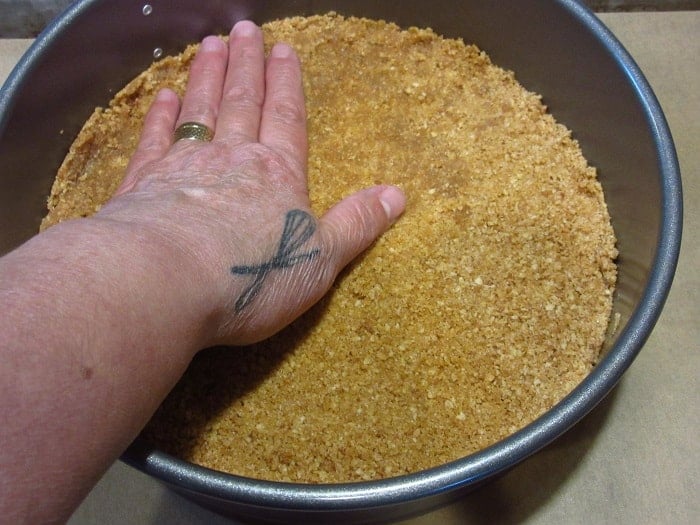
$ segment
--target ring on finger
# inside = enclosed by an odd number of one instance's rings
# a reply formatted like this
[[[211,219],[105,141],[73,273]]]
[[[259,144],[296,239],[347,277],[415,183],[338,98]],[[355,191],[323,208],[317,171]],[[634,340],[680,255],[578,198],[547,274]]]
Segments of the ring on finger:
[[[185,139],[186,140],[196,140],[206,142],[213,140],[214,133],[212,129],[205,125],[197,122],[185,122],[177,127],[174,133],[174,142]]]

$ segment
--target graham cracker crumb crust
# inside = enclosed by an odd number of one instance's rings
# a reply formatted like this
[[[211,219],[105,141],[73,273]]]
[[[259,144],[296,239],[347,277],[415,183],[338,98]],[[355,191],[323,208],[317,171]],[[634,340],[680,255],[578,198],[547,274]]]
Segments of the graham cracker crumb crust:
[[[203,350],[144,431],[145,437],[167,452],[211,468],[255,478],[314,483],[371,480],[418,471],[476,452],[530,423],[569,393],[591,370],[598,358],[610,317],[616,274],[614,237],[601,186],[569,131],[548,114],[539,96],[523,89],[511,72],[498,68],[477,47],[439,36],[429,29],[402,29],[391,23],[330,15],[274,21],[263,26],[267,49],[276,41],[291,43],[302,59],[309,128],[309,184],[314,210],[320,214],[349,193],[376,183],[398,184],[410,198],[405,215],[345,271],[322,302],[283,332],[264,342],[247,348]],[[92,214],[114,193],[137,139],[145,112],[158,88],[168,86],[182,94],[195,45],[182,54],[156,62],[121,91],[106,109],[97,109],[75,142],[57,176],[43,228],[67,218]]]

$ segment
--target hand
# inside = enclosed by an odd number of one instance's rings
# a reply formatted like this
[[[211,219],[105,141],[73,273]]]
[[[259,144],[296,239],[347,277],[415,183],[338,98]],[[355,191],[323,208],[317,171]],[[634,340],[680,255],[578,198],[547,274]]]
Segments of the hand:
[[[205,317],[213,321],[204,344],[248,344],[268,337],[300,315],[327,292],[340,270],[384,232],[405,208],[405,197],[397,187],[385,186],[370,187],[342,200],[320,218],[314,217],[309,204],[306,170],[307,156],[306,117],[299,59],[289,46],[277,43],[265,61],[262,33],[252,22],[242,21],[232,29],[228,46],[218,37],[205,37],[193,62],[187,89],[182,101],[170,90],[162,90],[156,97],[147,116],[142,135],[121,187],[95,218],[146,231],[155,248],[167,252],[177,264],[178,282],[193,286],[192,294],[206,297],[211,309]],[[215,130],[212,142],[181,140],[173,143],[173,132],[179,124],[195,121]]]
[[[383,186],[366,189],[341,201],[319,219],[311,213],[307,191],[305,114],[299,60],[288,46],[277,44],[265,62],[261,31],[248,21],[235,25],[228,46],[220,38],[206,37],[194,61],[182,105],[172,90],[159,92],[147,116],[139,144],[116,196],[90,218],[65,221],[46,230],[0,259],[0,416],[0,472],[0,514],[12,522],[64,522],[99,476],[140,431],[186,368],[195,352],[213,344],[248,344],[273,334],[307,309],[328,290],[340,269],[369,245],[403,210],[406,200],[398,188]],[[177,125],[190,121],[200,122],[215,131],[212,142],[172,141]],[[36,501],[37,489],[48,496]]]

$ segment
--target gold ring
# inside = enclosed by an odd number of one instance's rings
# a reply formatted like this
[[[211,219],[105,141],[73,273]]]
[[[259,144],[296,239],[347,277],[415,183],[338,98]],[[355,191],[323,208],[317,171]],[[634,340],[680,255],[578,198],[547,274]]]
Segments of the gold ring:
[[[176,128],[174,135],[174,141],[178,141],[183,139],[192,140],[197,140],[207,142],[211,141],[213,139],[214,133],[210,128],[200,123],[194,122],[185,122]]]

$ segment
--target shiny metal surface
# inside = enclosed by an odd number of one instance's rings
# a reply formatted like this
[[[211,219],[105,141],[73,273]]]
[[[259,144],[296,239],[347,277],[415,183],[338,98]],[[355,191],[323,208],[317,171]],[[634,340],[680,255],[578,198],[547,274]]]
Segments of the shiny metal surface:
[[[432,1],[429,8],[420,2],[338,1],[202,2],[179,0],[151,2],[153,13],[144,17],[141,4],[100,1],[79,1],[38,39],[0,92],[0,254],[35,233],[54,173],[74,135],[93,107],[107,102],[115,90],[151,62],[155,47],[169,53],[211,32],[224,32],[236,19],[251,18],[258,22],[281,16],[329,11],[390,19],[400,24],[430,26],[446,36],[458,36],[481,46],[499,65],[513,69],[524,86],[541,94],[554,115],[572,129],[592,164],[597,165],[618,238],[620,279],[614,309],[622,315],[620,329],[608,343],[606,356],[590,376],[559,405],[520,432],[479,453],[438,468],[408,476],[370,483],[314,486],[262,482],[216,473],[172,459],[137,440],[123,459],[196,500],[223,513],[277,521],[303,520],[350,522],[397,518],[443,503],[509,469],[566,431],[610,391],[641,349],[663,306],[675,270],[681,235],[681,185],[677,161],[670,133],[655,97],[636,65],[613,37],[584,6],[574,1],[522,1],[482,2]],[[91,42],[90,54],[84,52],[85,42]]]
[[[72,0],[0,0],[0,38],[25,38],[34,37],[39,34],[50,21],[57,16],[70,4]],[[646,11],[657,10],[667,11],[674,10],[690,10],[700,8],[700,0],[585,0],[586,5],[597,11],[627,11],[642,10]]]

